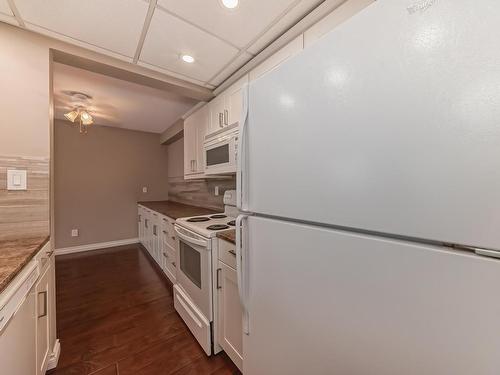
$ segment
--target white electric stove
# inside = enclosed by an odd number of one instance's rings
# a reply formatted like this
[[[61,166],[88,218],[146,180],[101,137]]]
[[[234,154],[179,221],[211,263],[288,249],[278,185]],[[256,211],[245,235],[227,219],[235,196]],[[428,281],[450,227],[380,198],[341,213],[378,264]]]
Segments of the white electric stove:
[[[208,355],[217,353],[220,349],[212,334],[212,327],[215,315],[213,310],[214,302],[213,277],[217,254],[212,253],[215,244],[217,232],[228,230],[234,228],[237,211],[235,205],[236,193],[233,189],[225,192],[224,197],[225,209],[223,213],[182,218],[177,219],[175,223],[175,230],[178,241],[177,268],[176,284],[174,286],[174,307]]]

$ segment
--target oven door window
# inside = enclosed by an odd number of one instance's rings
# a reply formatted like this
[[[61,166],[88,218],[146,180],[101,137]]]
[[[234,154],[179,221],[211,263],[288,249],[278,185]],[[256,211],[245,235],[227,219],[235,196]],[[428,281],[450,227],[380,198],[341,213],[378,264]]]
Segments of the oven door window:
[[[184,275],[188,277],[197,287],[201,289],[201,254],[196,250],[192,247],[180,240],[180,268]]]
[[[228,163],[230,158],[229,157],[230,152],[229,149],[229,144],[225,144],[211,149],[206,150],[206,166],[210,166]]]

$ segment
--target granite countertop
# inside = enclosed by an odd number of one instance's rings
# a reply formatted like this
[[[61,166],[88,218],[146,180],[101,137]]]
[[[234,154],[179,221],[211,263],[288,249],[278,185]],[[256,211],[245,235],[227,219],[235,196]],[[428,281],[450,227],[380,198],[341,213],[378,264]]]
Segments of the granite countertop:
[[[224,210],[218,211],[201,207],[189,205],[166,200],[168,201],[141,201],[137,203],[141,205],[161,214],[169,217],[173,219],[184,217],[196,216],[201,215],[207,215],[219,213]]]
[[[13,240],[6,240],[0,241],[0,292],[4,290],[7,286],[22,269],[49,240],[49,236],[39,236],[37,237],[30,237]]]
[[[234,244],[236,244],[236,230],[234,229],[233,229],[225,231],[217,232],[216,236],[219,238],[223,239],[230,242]]]

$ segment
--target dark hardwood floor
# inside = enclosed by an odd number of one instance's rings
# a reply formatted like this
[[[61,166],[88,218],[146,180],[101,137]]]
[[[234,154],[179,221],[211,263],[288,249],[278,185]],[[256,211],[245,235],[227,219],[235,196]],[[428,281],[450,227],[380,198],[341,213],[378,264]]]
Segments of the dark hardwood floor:
[[[62,348],[58,366],[50,375],[77,374],[109,375],[146,374],[156,375],[161,374],[240,374],[237,368],[224,353],[208,358],[173,308],[172,287],[139,244],[56,257],[57,317],[57,329]]]

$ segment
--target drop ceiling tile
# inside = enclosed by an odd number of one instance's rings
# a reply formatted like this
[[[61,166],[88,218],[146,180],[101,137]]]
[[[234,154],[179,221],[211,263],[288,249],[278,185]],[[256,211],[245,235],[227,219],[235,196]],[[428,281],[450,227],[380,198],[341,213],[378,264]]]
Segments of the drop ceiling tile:
[[[201,81],[206,82],[228,63],[239,52],[236,48],[205,32],[157,8],[152,19],[150,27],[146,37],[140,58],[140,61],[160,67]],[[183,62],[180,58],[184,53],[195,57],[195,62],[191,64]]]
[[[15,0],[18,9],[28,28],[42,33],[41,28],[60,34],[64,36],[126,56],[133,57],[135,53],[148,8],[148,3],[138,0],[84,0],[53,0],[49,1]]]
[[[8,23],[13,25],[18,26],[18,23],[15,17],[6,15],[7,14],[1,13],[0,14],[0,22],[3,22]]]
[[[274,22],[284,12],[290,7],[300,2],[300,0],[239,0],[239,4],[237,8],[233,9],[228,9],[222,6],[220,0],[159,0],[158,4],[172,12],[235,45],[240,48],[243,48]]]
[[[258,40],[250,46],[247,50],[253,54],[257,54],[268,45],[303,18],[306,15],[319,5],[324,0],[302,0],[284,16],[261,36]],[[346,0],[336,0],[339,4]]]
[[[210,81],[211,84],[215,86],[219,85],[246,63],[254,56],[246,52],[244,52],[238,56],[226,67],[214,77]]]
[[[8,0],[0,0],[0,13],[10,16],[13,16],[13,14],[7,1]]]

